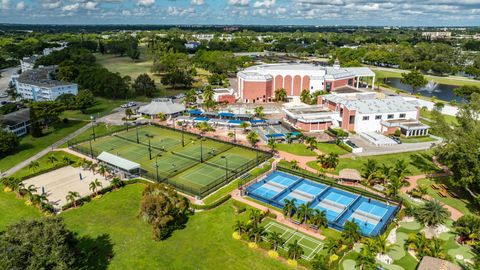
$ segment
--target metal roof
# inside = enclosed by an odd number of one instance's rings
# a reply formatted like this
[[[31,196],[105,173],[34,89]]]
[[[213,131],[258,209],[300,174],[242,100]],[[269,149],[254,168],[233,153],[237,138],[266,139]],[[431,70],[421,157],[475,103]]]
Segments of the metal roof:
[[[7,125],[7,126],[11,126],[29,121],[30,119],[30,110],[29,108],[25,108],[2,116],[0,116],[0,123]]]
[[[140,168],[140,164],[121,157],[104,151],[96,158],[104,162],[127,171],[135,170]]]
[[[174,103],[171,99],[167,98],[157,98],[159,99],[154,99],[150,104],[140,107],[139,112],[143,114],[150,115],[156,115],[160,113],[162,113],[166,115],[170,115],[182,112],[186,110],[184,105],[179,103]]]

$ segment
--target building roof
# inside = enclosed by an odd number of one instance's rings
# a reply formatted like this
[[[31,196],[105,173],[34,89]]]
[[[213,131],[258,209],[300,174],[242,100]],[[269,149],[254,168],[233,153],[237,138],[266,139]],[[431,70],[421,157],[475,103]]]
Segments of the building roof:
[[[324,98],[329,101],[346,106],[350,110],[355,110],[362,114],[387,113],[415,111],[417,110],[418,105],[416,102],[406,101],[403,97],[399,96],[392,96],[380,97],[373,93],[366,93],[368,94],[345,95],[341,95],[333,94],[325,95]]]
[[[152,102],[144,106],[140,107],[139,112],[143,114],[150,115],[156,115],[160,113],[162,113],[166,115],[170,115],[182,112],[186,110],[185,106],[182,104],[173,102],[172,99],[166,98],[160,98],[152,100]]]
[[[445,260],[428,256],[424,256],[421,261],[417,269],[418,270],[433,270],[431,269],[438,270],[459,270],[463,269],[459,266],[455,264]]]
[[[47,88],[61,86],[76,85],[75,83],[67,82],[56,80],[51,79],[51,73],[55,73],[57,68],[56,66],[48,66],[50,67],[45,67],[29,70],[24,72],[19,76],[17,81],[21,83],[33,85],[41,87],[45,87]]]
[[[344,179],[356,181],[361,181],[361,176],[359,171],[355,169],[342,169],[339,173],[339,178]]]
[[[96,158],[98,159],[109,164],[127,171],[135,170],[140,168],[140,164],[121,157],[104,151]]]
[[[29,121],[30,119],[30,110],[29,108],[25,108],[2,116],[0,116],[0,123],[9,126],[11,126]]]

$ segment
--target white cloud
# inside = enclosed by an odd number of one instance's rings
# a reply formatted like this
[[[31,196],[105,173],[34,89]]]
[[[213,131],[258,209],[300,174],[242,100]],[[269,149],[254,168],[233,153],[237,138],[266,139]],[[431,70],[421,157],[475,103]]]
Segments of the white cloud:
[[[195,13],[195,10],[192,8],[182,8],[173,6],[169,6],[166,11],[169,16],[183,16],[187,14]]]
[[[276,0],[265,0],[263,1],[259,1],[255,2],[253,6],[255,7],[253,8],[269,8],[275,5]]]
[[[138,6],[149,7],[155,4],[155,0],[137,0],[137,4]]]
[[[249,2],[249,0],[228,0],[228,5],[237,6],[248,6]]]
[[[87,1],[84,5],[84,8],[88,10],[95,10],[97,8],[98,4],[97,2],[88,1],[88,3]]]
[[[21,1],[17,3],[16,8],[18,10],[24,10],[26,7],[26,5],[24,1]]]
[[[42,7],[46,8],[47,9],[55,9],[60,7],[61,6],[61,2],[59,1],[53,1],[49,0],[51,1],[44,1],[44,3],[42,3]]]
[[[0,10],[8,10],[10,7],[10,0],[1,0],[0,3]]]
[[[191,0],[191,4],[194,5],[198,5],[198,6],[206,4],[205,3],[205,1],[203,0]]]
[[[78,3],[74,3],[76,4],[67,5],[63,7],[62,6],[62,11],[76,11],[80,8],[80,4]]]

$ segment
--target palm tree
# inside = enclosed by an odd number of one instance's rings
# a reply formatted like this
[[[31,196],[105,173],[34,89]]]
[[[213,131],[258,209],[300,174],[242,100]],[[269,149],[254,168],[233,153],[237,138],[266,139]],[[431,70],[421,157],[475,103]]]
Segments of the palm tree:
[[[354,243],[358,241],[361,238],[360,229],[357,223],[353,221],[346,221],[344,224],[344,229],[341,235],[344,240],[349,243]]]
[[[329,256],[330,256],[337,253],[337,251],[340,247],[340,243],[336,240],[334,239],[329,239],[325,244],[324,243],[323,250],[325,250]]]
[[[419,185],[417,188],[421,198],[425,197],[424,196],[428,194],[428,187],[425,185]]]
[[[315,148],[316,150],[317,145],[317,141],[315,137],[312,137],[308,136],[305,141],[307,144],[307,148],[313,151]]]
[[[261,211],[257,209],[251,209],[249,215],[249,220],[250,220],[252,225],[255,226],[261,223],[263,217]]]
[[[292,143],[291,142],[292,137],[292,133],[290,132],[289,132],[285,134],[285,139],[288,144]]]
[[[364,163],[363,164],[364,178],[365,178],[369,181],[370,181],[375,178],[376,178],[378,170],[378,163],[376,160],[372,159],[366,159],[368,160]]]
[[[256,243],[258,243],[261,239],[263,237],[267,235],[267,232],[263,226],[256,226],[251,229],[251,235],[253,236],[255,244]]]
[[[131,108],[127,108],[125,111],[125,114],[128,121],[133,114],[134,114],[132,109]]]
[[[435,227],[439,225],[443,224],[447,221],[450,216],[450,212],[445,208],[443,206],[439,201],[434,199],[426,202],[422,205],[417,208],[417,212],[414,218],[420,223],[429,227]]]
[[[76,202],[77,198],[81,197],[80,196],[78,192],[69,191],[66,197],[66,200],[72,204],[75,209],[76,206]]]
[[[91,182],[90,181],[89,188],[93,193],[94,191],[95,196],[99,195],[97,193],[97,189],[102,187],[102,183],[97,179],[96,179]]]
[[[391,171],[401,179],[403,180],[403,179],[408,172],[409,174],[409,170],[407,169],[408,165],[404,159],[399,159],[398,161],[397,159]]]
[[[309,206],[311,206],[311,202],[307,202],[305,205],[305,203],[300,205],[298,208],[297,213],[296,212],[297,218],[299,218],[301,222],[302,223],[306,223],[308,219],[310,219],[311,218],[313,214],[313,209]]]
[[[234,224],[234,229],[236,232],[237,230],[239,234],[241,234],[246,231],[247,226],[246,226],[245,222],[244,222],[240,220],[236,220],[236,222]]]
[[[277,251],[278,247],[281,246],[285,242],[284,239],[281,238],[281,234],[278,232],[270,232],[267,237],[268,241],[272,246],[274,251]]]
[[[319,227],[328,227],[328,221],[325,210],[314,209],[314,211],[313,215],[311,219],[313,225]]]
[[[301,102],[308,104],[312,103],[311,102],[311,96],[309,92],[310,91],[303,89],[305,90],[302,90],[300,98]]]
[[[111,185],[115,190],[122,186],[124,184],[122,180],[120,178],[116,177],[114,177],[110,182]]]
[[[157,114],[157,119],[161,122],[165,121],[167,118],[165,114],[160,112],[160,113]]]
[[[295,241],[289,244],[288,243],[287,249],[288,247],[288,257],[291,259],[295,260],[302,255],[303,255],[304,252],[301,246],[299,245],[298,240],[295,240]]]
[[[33,197],[38,188],[37,188],[32,184],[30,185],[26,188],[25,187],[25,192],[29,198],[30,201],[32,201],[32,197]]]
[[[393,249],[393,245],[390,245],[387,240],[388,236],[387,234],[379,235],[379,236],[372,241],[374,241],[373,244],[377,252],[381,253],[382,255],[387,253]]]
[[[59,160],[53,155],[51,155],[47,157],[47,162],[53,165]]]
[[[383,179],[383,185],[388,180],[391,174],[392,170],[393,169],[384,163],[379,169]]]
[[[376,263],[374,250],[372,246],[371,241],[367,241],[362,247],[359,256],[357,257],[356,264],[360,269],[375,269],[376,267],[375,268]]]
[[[257,108],[256,106],[254,110],[255,116],[260,118],[264,117],[265,113],[264,115],[264,107],[262,106],[258,106]]]
[[[293,216],[293,214],[296,210],[296,199],[294,198],[290,200],[289,199],[285,199],[284,202],[283,212],[285,216],[289,217],[289,218]]]
[[[185,96],[183,102],[184,100],[185,105],[187,105],[187,107],[189,103],[193,103],[196,102],[197,98],[197,95],[194,89],[191,89],[186,92],[185,91]]]
[[[34,173],[39,167],[39,162],[37,161],[32,161],[28,164],[30,165],[28,166],[30,170],[32,170]]]
[[[252,131],[248,133],[246,137],[247,137],[247,139],[252,146],[253,147],[255,147],[256,143],[259,141],[259,137],[258,134],[253,131]]]
[[[241,122],[239,126],[241,127],[239,128],[242,128],[245,134],[247,132],[247,128],[251,125],[249,124],[251,123],[244,121],[242,122]]]
[[[230,132],[226,135],[235,142],[235,133],[234,132]]]
[[[72,161],[68,156],[64,155],[63,154],[62,159],[63,164],[68,165],[69,165],[73,162]]]
[[[268,140],[267,144],[271,149],[273,153],[275,150],[276,144],[276,140],[274,138],[270,137]]]
[[[98,165],[97,163],[90,162],[89,164],[89,168],[95,175],[95,170]]]
[[[98,171],[105,179],[106,174],[108,171],[108,167],[104,164],[100,164],[99,167]]]
[[[312,266],[313,269],[318,270],[330,270],[332,269],[329,264],[329,258],[323,254],[319,253],[317,253],[311,262]]]
[[[393,174],[390,177],[387,188],[387,194],[391,196],[397,197],[400,189],[404,184],[404,183],[397,175]]]
[[[281,89],[276,89],[275,92],[275,100],[279,102],[284,102],[286,100],[287,94],[285,89],[283,88],[279,88]]]
[[[299,168],[298,163],[300,163],[296,160],[292,160],[288,162],[290,163],[290,164],[293,169],[297,169]]]
[[[336,153],[330,153],[327,158],[326,160],[326,164],[327,168],[331,169],[335,169],[338,165],[339,161],[339,155]]]

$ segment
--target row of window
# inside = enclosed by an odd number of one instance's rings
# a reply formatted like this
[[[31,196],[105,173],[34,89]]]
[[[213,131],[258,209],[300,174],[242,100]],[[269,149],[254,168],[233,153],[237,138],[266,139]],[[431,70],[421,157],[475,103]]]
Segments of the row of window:
[[[405,113],[401,113],[401,115],[400,113],[398,119],[404,119],[406,118],[406,114]],[[382,115],[375,115],[375,120],[382,120]],[[394,119],[394,114],[388,114],[387,117],[387,119]],[[363,116],[362,119],[364,121],[368,121],[370,118],[370,116]]]

